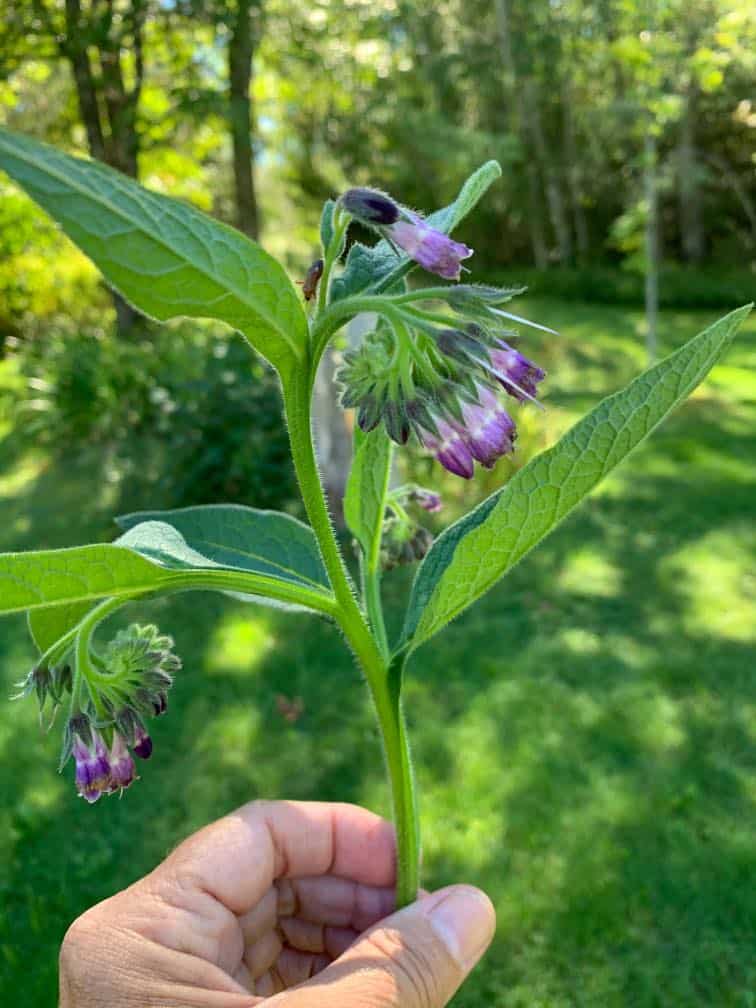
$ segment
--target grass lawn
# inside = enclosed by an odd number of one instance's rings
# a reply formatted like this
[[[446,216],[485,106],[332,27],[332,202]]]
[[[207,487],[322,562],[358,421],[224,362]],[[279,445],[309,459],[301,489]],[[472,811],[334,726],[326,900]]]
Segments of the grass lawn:
[[[756,510],[756,325],[752,320],[706,384],[566,523],[487,597],[413,658],[405,697],[420,784],[426,886],[464,880],[485,887],[497,904],[499,927],[491,952],[453,1003],[460,1008],[664,1008],[756,1006],[756,733],[754,629]],[[74,797],[71,769],[55,774],[60,732],[40,733],[33,703],[11,705],[5,699],[34,659],[22,618],[3,620],[0,646],[0,1003],[46,1008],[55,1003],[57,947],[72,917],[149,870],[184,835],[253,796],[349,800],[388,812],[382,759],[366,693],[335,631],[317,620],[255,609],[214,596],[195,595],[131,608],[128,619],[149,618],[174,635],[186,665],[172,692],[170,715],[154,724],[155,755],[129,794],[88,807]],[[55,462],[40,456],[8,422],[0,431],[0,549],[51,547],[110,537],[108,515],[120,508],[162,505],[159,499],[134,501],[108,459],[91,448]],[[523,424],[523,452],[551,441],[598,398],[620,386],[643,366],[641,318],[631,310],[531,300],[520,310],[562,330],[562,337],[529,336],[534,354],[549,370],[546,414],[530,413]],[[714,320],[710,314],[663,313],[660,334],[666,352]],[[395,625],[409,579],[401,571],[385,583]],[[292,725],[279,715],[275,695],[302,696],[304,714]],[[457,486],[451,513],[481,490]]]

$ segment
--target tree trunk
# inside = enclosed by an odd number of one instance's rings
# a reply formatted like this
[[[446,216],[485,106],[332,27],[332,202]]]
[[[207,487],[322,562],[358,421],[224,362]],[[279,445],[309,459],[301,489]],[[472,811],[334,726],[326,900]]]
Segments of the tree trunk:
[[[730,188],[737,199],[750,225],[750,234],[748,238],[749,247],[756,248],[756,205],[748,192],[747,188],[743,183],[737,172],[733,170],[724,158],[713,152],[708,152],[705,159],[713,168],[720,180],[721,184]]]
[[[688,262],[699,263],[704,259],[705,246],[697,156],[694,133],[695,123],[695,94],[692,88],[688,88],[683,96],[683,109],[680,124],[680,131],[677,156],[679,223],[683,255]]]
[[[644,139],[644,164],[643,175],[646,210],[645,227],[645,300],[646,322],[646,343],[649,364],[656,360],[658,340],[657,331],[659,291],[659,239],[658,216],[657,171],[657,142],[651,123],[648,122]]]
[[[503,110],[509,109],[510,128],[520,138],[525,156],[525,172],[527,188],[527,214],[530,243],[535,266],[540,270],[548,267],[548,256],[541,205],[540,183],[536,163],[529,150],[529,137],[525,126],[527,115],[523,99],[522,89],[518,86],[517,71],[514,59],[510,32],[508,0],[496,0],[496,16],[502,64],[502,78],[504,97]]]
[[[100,117],[95,84],[88,52],[86,35],[82,21],[80,4],[79,0],[66,0],[65,8],[66,18],[66,37],[60,44],[61,50],[70,63],[74,79],[81,118],[85,127],[90,155],[105,162],[106,156],[105,138]]]
[[[575,232],[577,255],[578,262],[583,263],[587,260],[589,251],[589,233],[583,201],[582,176],[581,162],[577,150],[574,119],[572,112],[572,98],[569,82],[563,82],[562,99],[564,134],[564,148],[565,170],[568,186]]]
[[[145,13],[144,0],[133,0],[126,19],[131,21],[132,39],[136,70],[134,87],[129,91],[124,84],[120,63],[121,39],[114,39],[103,29],[95,33],[92,25],[86,23],[82,15],[80,0],[65,0],[66,34],[59,47],[71,65],[82,120],[84,124],[91,156],[102,161],[134,178],[138,177],[138,159],[139,141],[136,125],[136,114],[143,79],[142,34]],[[118,335],[124,338],[132,335],[139,313],[116,292],[111,290],[115,310]],[[102,74],[100,95],[89,55],[90,48],[97,48]]]
[[[572,237],[559,178],[555,168],[555,164],[548,149],[542,123],[536,79],[530,77],[524,83],[524,93],[528,127],[532,138],[533,146],[545,183],[547,201],[551,222],[557,241],[560,262],[564,264],[572,261]]]
[[[238,228],[255,240],[259,234],[259,214],[254,183],[252,132],[252,107],[250,93],[254,47],[251,18],[254,5],[252,0],[237,0],[236,14],[233,23],[228,49],[229,95],[229,116],[233,150],[233,164]]]

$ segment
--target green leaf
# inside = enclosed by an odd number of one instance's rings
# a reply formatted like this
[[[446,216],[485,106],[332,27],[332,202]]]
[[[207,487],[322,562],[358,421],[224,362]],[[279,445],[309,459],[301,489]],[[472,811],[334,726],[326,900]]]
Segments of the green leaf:
[[[204,556],[187,543],[177,529],[163,522],[144,522],[128,531],[117,543],[85,546],[61,550],[0,554],[0,613],[40,610],[48,612],[49,624],[41,622],[40,643],[51,640],[57,629],[68,630],[62,616],[64,605],[71,616],[101,598],[130,598],[180,590],[205,589],[236,593],[259,601],[263,599],[332,614],[334,606],[332,593],[321,585],[313,585],[297,572],[295,576],[270,576],[252,565],[247,569],[226,567],[211,557]],[[50,607],[59,608],[61,615],[50,613]]]
[[[365,291],[369,288],[376,291],[388,290],[414,267],[414,262],[405,256],[398,257],[387,241],[381,240],[374,246],[370,247],[355,242],[348,254],[344,271],[331,285],[332,300],[336,301]],[[430,215],[427,219],[431,226],[445,233],[449,234],[476,205],[490,186],[501,174],[500,164],[493,160],[486,163],[468,178],[454,202]]]
[[[94,261],[108,282],[145,314],[161,321],[181,316],[217,318],[243,333],[253,347],[287,377],[304,359],[307,345],[307,321],[297,293],[281,266],[249,238],[180,201],[148,191],[131,179],[99,163],[72,157],[37,141],[0,129],[0,167],[61,225],[68,236]]]
[[[745,306],[726,316],[616,394],[604,400],[568,432],[556,445],[531,461],[502,488],[439,537],[417,572],[407,613],[402,646],[413,650],[486,592],[504,574],[551,531],[624,457],[628,454],[702,381],[734,336],[752,306]]]
[[[146,522],[162,524],[179,532],[183,546],[175,541],[154,544],[154,549],[173,556],[173,562],[181,564],[187,562],[207,566],[217,566],[262,574],[323,591],[329,591],[329,584],[314,534],[309,526],[286,514],[235,505],[209,505],[169,511],[143,511],[117,518],[120,527],[127,530]],[[191,560],[187,549],[195,555]]]
[[[129,549],[110,544],[100,544],[57,550],[0,554],[0,612],[5,613],[47,608],[62,603],[88,603],[104,597],[138,594],[158,588],[168,579],[169,573]]]
[[[92,603],[88,601],[51,606],[30,611],[28,615],[28,623],[31,636],[41,654],[45,653],[68,633],[76,627],[92,607]]]
[[[344,501],[344,514],[347,525],[357,540],[366,556],[370,558],[379,548],[391,462],[391,442],[382,426],[364,435],[356,428],[354,461],[348,479]]]

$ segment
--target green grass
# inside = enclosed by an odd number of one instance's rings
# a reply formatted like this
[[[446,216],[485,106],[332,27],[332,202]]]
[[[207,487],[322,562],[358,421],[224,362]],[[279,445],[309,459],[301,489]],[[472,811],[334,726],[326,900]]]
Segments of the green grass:
[[[491,952],[453,1003],[460,1008],[636,1008],[756,1005],[756,710],[754,704],[754,542],[756,431],[756,325],[751,321],[704,387],[557,532],[478,605],[415,656],[405,699],[420,782],[426,886],[464,880],[483,886],[497,904],[499,927]],[[148,616],[175,636],[186,666],[172,693],[170,715],[155,724],[155,755],[129,794],[88,807],[74,797],[70,772],[55,774],[60,726],[40,734],[33,705],[0,702],[0,1002],[45,1007],[55,1002],[56,950],[68,923],[86,907],[143,874],[188,832],[253,796],[349,800],[388,811],[381,754],[366,693],[335,631],[313,619],[266,612],[208,595],[132,607],[129,617]],[[92,449],[57,462],[38,456],[21,431],[0,430],[0,549],[47,547],[109,537],[108,515],[120,508],[161,505],[161,500],[133,500],[117,469]],[[527,339],[549,370],[547,413],[527,416],[522,454],[552,439],[601,396],[620,386],[643,366],[640,315],[623,309],[531,300],[521,310],[562,330],[562,336]],[[6,697],[33,659],[22,619],[5,619],[0,640],[0,696]],[[664,348],[671,349],[712,321],[712,315],[666,313],[661,317]],[[294,725],[277,714],[276,694],[303,697],[305,711]],[[386,583],[394,626],[408,576],[400,571]],[[457,485],[451,512],[471,502],[476,489]]]

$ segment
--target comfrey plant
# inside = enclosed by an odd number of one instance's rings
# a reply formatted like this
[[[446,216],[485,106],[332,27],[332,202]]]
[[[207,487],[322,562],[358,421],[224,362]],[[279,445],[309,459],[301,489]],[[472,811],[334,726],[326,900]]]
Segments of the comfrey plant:
[[[250,602],[313,612],[338,624],[366,679],[377,712],[392,789],[398,835],[398,904],[413,900],[418,887],[419,842],[415,790],[400,693],[409,656],[486,591],[531,549],[706,376],[749,311],[747,307],[731,313],[592,410],[554,446],[518,471],[502,488],[442,533],[436,542],[410,515],[410,505],[437,512],[441,503],[434,491],[412,486],[388,489],[393,449],[414,437],[449,471],[466,479],[514,449],[516,412],[535,400],[545,375],[512,330],[532,325],[504,308],[517,291],[457,282],[473,250],[449,237],[501,172],[493,161],[472,174],[453,203],[425,219],[379,190],[356,188],[325,204],[321,225],[322,255],[298,291],[279,264],[245,236],[182,203],[153,193],[102,165],[70,157],[27,138],[0,131],[0,166],[32,196],[98,266],[108,282],[145,314],[161,321],[182,315],[224,321],[274,366],[279,374],[292,453],[309,525],[280,513],[224,504],[170,512],[146,511],[117,519],[123,534],[112,543],[0,556],[0,612],[26,611],[40,656],[21,691],[66,707],[62,763],[73,755],[77,791],[90,802],[128,787],[136,776],[131,752],[144,759],[151,754],[148,720],[166,712],[168,691],[180,666],[169,639],[152,626],[132,626],[97,648],[94,633],[109,616],[131,601],[180,591],[213,589]],[[334,535],[313,450],[310,406],[316,368],[329,342],[350,319],[367,311],[378,321],[359,347],[346,353],[334,394],[356,412],[355,448],[343,511],[360,553],[359,586],[351,578]],[[379,587],[382,568],[419,560],[400,639],[388,641]],[[355,243],[343,258],[352,219],[379,233],[373,247]],[[452,283],[407,285],[407,276],[418,265]]]

